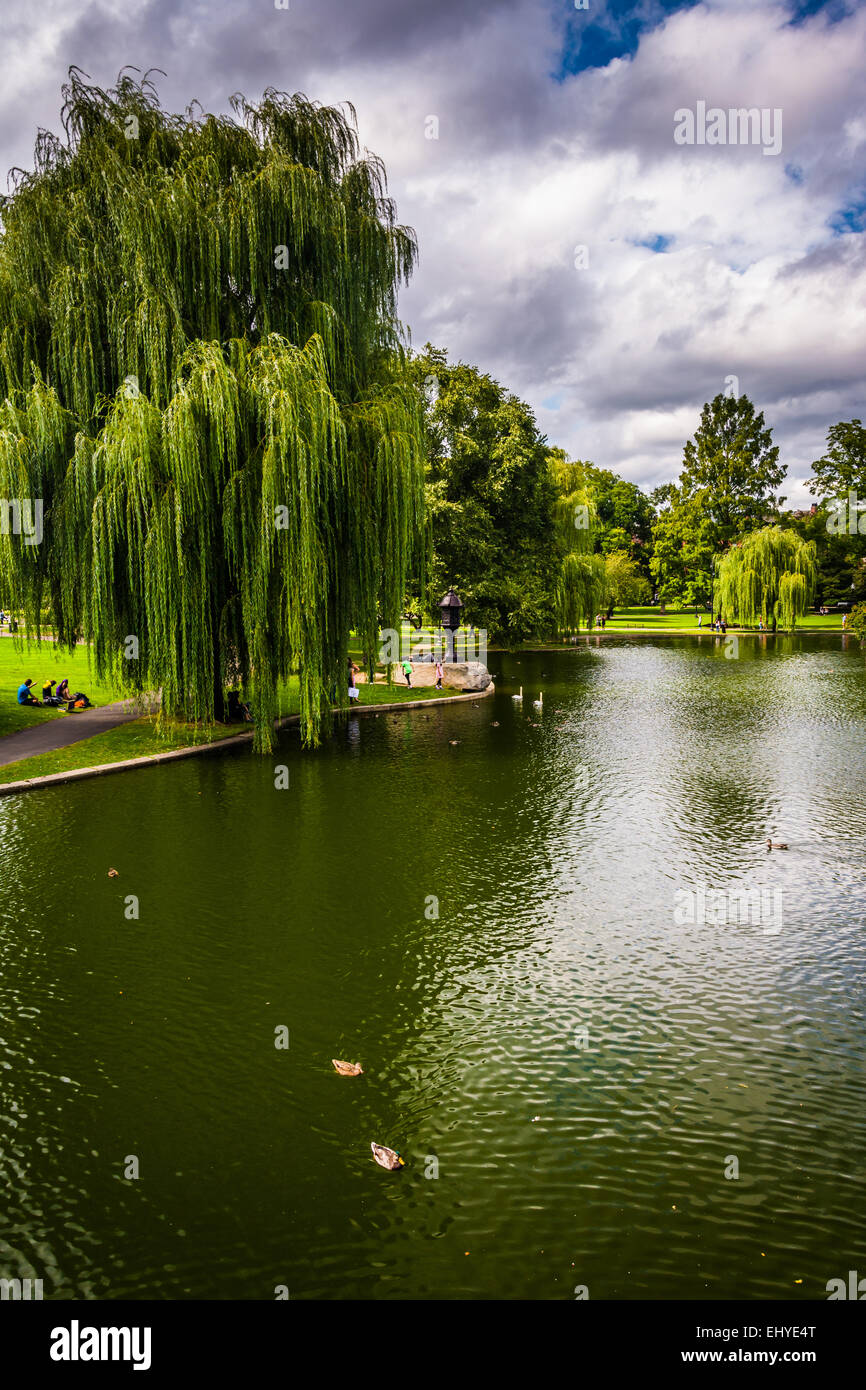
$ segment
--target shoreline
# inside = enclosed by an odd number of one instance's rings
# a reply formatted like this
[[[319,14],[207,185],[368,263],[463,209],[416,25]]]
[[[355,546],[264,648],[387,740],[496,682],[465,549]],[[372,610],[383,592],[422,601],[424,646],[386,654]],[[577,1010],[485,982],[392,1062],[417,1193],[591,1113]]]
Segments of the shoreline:
[[[842,628],[810,628],[779,629],[775,632],[738,628],[729,625],[725,634],[708,628],[676,628],[654,627],[593,629],[576,635],[576,640],[569,642],[553,642],[515,647],[489,646],[488,652],[511,653],[538,651],[565,651],[583,641],[620,636],[643,636],[655,638],[673,636],[687,636],[723,638],[732,634],[743,637],[765,638],[796,635],[835,635],[848,636],[853,634]]]
[[[0,784],[0,796],[14,795],[37,789],[163,763],[235,747],[252,742],[253,731],[243,730],[233,735],[207,743],[97,766],[73,769],[62,772]],[[354,708],[331,710],[334,715],[344,714],[352,717],[368,717],[382,713],[450,705],[468,700],[477,701],[495,694],[495,684],[492,680],[484,691],[468,692],[447,696],[377,705],[358,706]],[[300,724],[300,715],[285,715],[275,723],[278,731]]]

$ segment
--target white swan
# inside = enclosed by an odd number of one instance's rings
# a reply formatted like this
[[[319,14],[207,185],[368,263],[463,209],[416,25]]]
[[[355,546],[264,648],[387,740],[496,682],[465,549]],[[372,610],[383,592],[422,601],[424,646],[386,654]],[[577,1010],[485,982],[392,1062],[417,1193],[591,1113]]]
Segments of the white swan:
[[[540,692],[538,700],[533,701],[533,705],[535,708],[542,709],[543,707],[543,692]]]
[[[521,685],[519,694],[512,695],[512,700],[516,702],[522,702],[523,696],[522,685]]]

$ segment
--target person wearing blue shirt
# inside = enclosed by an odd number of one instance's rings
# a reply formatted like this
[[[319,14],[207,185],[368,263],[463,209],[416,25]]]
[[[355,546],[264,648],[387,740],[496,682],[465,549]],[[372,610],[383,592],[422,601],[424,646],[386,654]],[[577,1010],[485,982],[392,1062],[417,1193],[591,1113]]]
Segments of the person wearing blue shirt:
[[[32,679],[28,677],[19,688],[17,694],[17,700],[19,705],[26,705],[39,706],[40,702],[31,695],[30,688],[33,683]]]

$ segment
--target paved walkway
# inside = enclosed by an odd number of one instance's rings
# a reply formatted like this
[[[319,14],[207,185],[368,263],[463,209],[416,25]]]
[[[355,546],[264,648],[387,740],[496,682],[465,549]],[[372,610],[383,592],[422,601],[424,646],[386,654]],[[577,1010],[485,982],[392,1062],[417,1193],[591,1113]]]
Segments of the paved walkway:
[[[0,739],[0,767],[23,759],[54,751],[141,717],[143,711],[130,700],[124,700],[70,715],[60,713],[53,719]]]

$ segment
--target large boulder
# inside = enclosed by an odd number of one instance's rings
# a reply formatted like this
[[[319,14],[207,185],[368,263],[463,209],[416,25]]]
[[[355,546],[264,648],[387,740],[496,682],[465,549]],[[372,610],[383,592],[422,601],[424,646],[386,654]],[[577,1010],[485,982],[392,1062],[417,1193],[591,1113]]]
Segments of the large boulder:
[[[443,663],[443,687],[463,690],[467,692],[483,692],[491,685],[491,676],[486,666],[479,662],[464,662],[460,663]],[[430,687],[436,684],[436,662],[413,662],[411,682],[413,687]],[[405,683],[405,676],[401,667],[398,663],[392,667],[392,677],[396,683]]]

